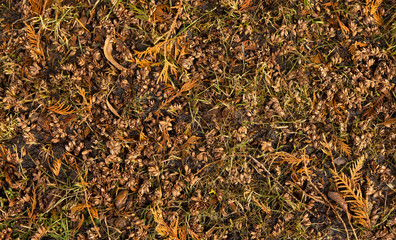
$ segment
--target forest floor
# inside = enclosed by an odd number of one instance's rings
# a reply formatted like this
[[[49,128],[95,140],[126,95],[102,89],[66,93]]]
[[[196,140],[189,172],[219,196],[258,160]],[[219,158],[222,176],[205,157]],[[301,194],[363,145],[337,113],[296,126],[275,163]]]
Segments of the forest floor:
[[[396,6],[392,0],[303,0],[218,0],[159,0],[86,0],[9,0],[0,2],[0,239],[302,239],[396,239]]]

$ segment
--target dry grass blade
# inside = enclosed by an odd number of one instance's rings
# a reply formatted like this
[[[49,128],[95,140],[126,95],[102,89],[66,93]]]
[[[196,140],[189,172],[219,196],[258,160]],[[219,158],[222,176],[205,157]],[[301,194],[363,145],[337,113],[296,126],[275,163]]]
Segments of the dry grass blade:
[[[69,110],[71,109],[71,107],[70,105],[66,106],[58,100],[58,102],[53,105],[47,108],[51,111],[62,115],[67,115],[72,114],[76,111],[73,110]]]
[[[73,236],[81,227],[84,222],[85,218],[83,214],[81,214],[81,218],[79,222],[75,228],[73,230],[71,235]]]

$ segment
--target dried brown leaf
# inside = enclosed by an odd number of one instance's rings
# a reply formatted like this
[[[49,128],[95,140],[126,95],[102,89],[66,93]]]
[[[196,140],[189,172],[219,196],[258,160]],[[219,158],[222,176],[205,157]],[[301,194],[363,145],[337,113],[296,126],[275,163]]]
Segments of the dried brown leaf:
[[[121,71],[125,71],[128,69],[121,65],[113,58],[112,53],[113,48],[112,47],[111,36],[107,36],[105,43],[103,48],[104,54],[107,60],[114,66]]]
[[[338,157],[334,159],[333,161],[336,165],[340,166],[338,165],[342,165],[345,164],[346,160],[344,157]]]
[[[342,208],[348,215],[349,216],[348,204],[347,203],[344,199],[338,192],[334,192],[330,191],[328,194],[329,199],[330,198],[339,204]]]
[[[128,190],[122,190],[117,196],[115,200],[115,205],[117,209],[121,209],[125,205],[127,198],[128,194]]]
[[[396,123],[396,118],[390,118],[381,123],[379,124],[386,126],[386,127],[390,127],[391,125]]]

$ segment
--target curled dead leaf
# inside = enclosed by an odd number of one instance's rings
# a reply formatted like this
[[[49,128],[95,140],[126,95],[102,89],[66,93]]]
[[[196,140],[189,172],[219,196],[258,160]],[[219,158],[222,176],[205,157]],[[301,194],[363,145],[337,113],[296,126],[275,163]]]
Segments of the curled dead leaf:
[[[117,62],[115,60],[112,56],[112,52],[113,48],[112,47],[111,36],[107,36],[105,43],[103,48],[104,54],[107,60],[115,67],[121,71],[124,71],[128,69],[122,66]]]
[[[106,104],[110,111],[116,116],[120,118],[121,118],[121,117],[113,106],[112,106],[108,100],[108,98],[112,90],[112,88],[107,95],[106,98]]]

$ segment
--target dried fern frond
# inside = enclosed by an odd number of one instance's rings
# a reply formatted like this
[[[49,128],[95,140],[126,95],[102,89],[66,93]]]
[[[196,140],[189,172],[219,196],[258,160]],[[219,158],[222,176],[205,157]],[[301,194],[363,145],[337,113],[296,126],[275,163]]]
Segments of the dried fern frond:
[[[43,15],[46,9],[52,5],[53,0],[29,0],[29,2],[31,6],[33,12],[39,15]]]
[[[342,31],[344,34],[345,35],[347,35],[349,32],[348,26],[347,28],[344,23],[340,20],[338,16],[337,15],[337,20],[340,26]]]
[[[60,172],[61,168],[62,162],[61,158],[55,158],[53,163],[53,167],[51,167],[51,169],[56,177],[57,176],[58,176]]]
[[[251,0],[244,0],[242,4],[240,5],[239,10],[243,12],[249,10],[250,6],[251,8],[252,2]]]
[[[150,70],[152,66],[156,66],[160,63],[157,62],[158,55],[162,55],[164,59],[164,65],[162,70],[158,78],[157,82],[167,82],[170,74],[177,76],[178,72],[178,68],[172,61],[179,63],[182,56],[188,53],[187,48],[187,42],[185,36],[179,36],[172,39],[166,38],[164,41],[156,43],[153,47],[149,47],[144,51],[135,51],[135,56],[134,60],[128,60],[131,61],[135,61],[140,68],[145,67]]]
[[[156,207],[151,209],[151,211],[154,216],[154,220],[157,224],[156,229],[157,233],[166,239],[184,240],[187,239],[187,230],[186,226],[179,227],[179,220],[178,216],[169,226],[164,220],[162,211],[158,206]]]
[[[37,34],[36,33],[33,27],[25,23],[27,36],[31,47],[36,53],[38,55],[42,57],[44,57],[44,52],[41,46],[40,41],[40,36]]]
[[[346,202],[350,205],[350,209],[353,213],[352,216],[356,221],[359,224],[367,228],[370,228],[370,210],[368,202],[368,198],[364,199],[359,182],[357,182],[357,178],[361,174],[358,172],[362,169],[363,161],[359,159],[354,165],[351,170],[351,174],[355,178],[350,178],[342,172],[338,174],[336,170],[331,170],[334,176],[333,177],[335,181],[337,188],[341,193]]]
[[[351,148],[346,144],[344,139],[337,138],[337,142],[341,152],[342,153],[348,157],[352,156],[351,155]]]
[[[373,17],[376,21],[378,25],[382,26],[384,23],[382,17],[379,13],[379,7],[383,1],[384,0],[366,0],[366,7],[368,11]]]
[[[375,19],[377,24],[380,26],[384,25],[384,22],[381,15],[379,15],[378,11],[373,14],[373,18]]]
[[[354,164],[353,162],[352,168],[350,170],[350,176],[351,180],[354,185],[357,185],[360,180],[361,176],[361,174],[360,170],[362,169],[364,162],[364,156],[361,156]]]
[[[353,44],[349,47],[348,52],[352,55],[352,59],[354,59],[354,56],[355,58],[357,48],[355,44]]]
[[[160,42],[159,42],[152,47],[147,48],[145,51],[135,51],[136,57],[139,59],[150,57],[155,61],[157,61],[157,54],[161,54],[167,58],[176,60],[178,59],[183,55],[187,53],[186,48],[186,37],[184,36],[179,36],[177,37],[172,39],[168,39],[164,41]]]
[[[186,92],[190,90],[197,85],[198,81],[199,80],[194,80],[192,81],[186,82],[176,94],[172,96],[168,99],[162,103],[160,108],[161,108],[173,101],[176,97],[180,96],[183,92]]]
[[[177,75],[177,66],[172,63],[169,61],[165,60],[165,63],[161,72],[157,80],[157,83],[162,82],[166,83],[168,80],[169,76],[169,72],[175,75]]]
[[[281,152],[276,154],[281,156],[281,163],[287,162],[288,163],[296,166],[303,162],[307,162],[311,160],[306,156],[304,155],[300,158],[296,157],[291,154],[285,152]]]
[[[65,106],[62,102],[61,104],[60,99],[58,102],[53,105],[47,108],[51,111],[62,115],[67,115],[71,114],[75,112],[74,110],[69,110],[71,109],[71,105]]]
[[[3,146],[3,145],[0,144],[0,158],[4,160],[6,159],[8,154],[6,150]]]

